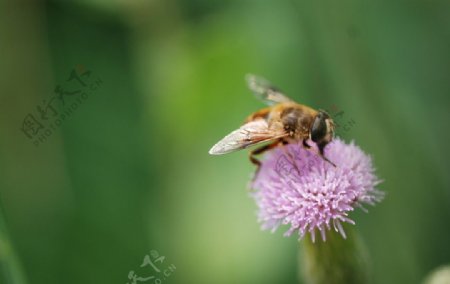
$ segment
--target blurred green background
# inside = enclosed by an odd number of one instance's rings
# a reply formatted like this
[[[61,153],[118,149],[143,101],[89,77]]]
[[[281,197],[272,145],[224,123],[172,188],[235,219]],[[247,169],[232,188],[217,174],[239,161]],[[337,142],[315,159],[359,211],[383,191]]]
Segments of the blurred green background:
[[[177,267],[161,283],[297,283],[297,237],[283,238],[284,228],[273,234],[260,231],[256,218],[256,206],[245,188],[253,170],[245,151],[218,157],[208,156],[209,147],[240,124],[245,116],[263,106],[245,89],[244,74],[251,72],[268,78],[296,100],[316,108],[335,108],[343,111],[342,124],[353,121],[350,126],[339,130],[345,141],[354,140],[372,156],[380,177],[386,181],[379,188],[388,193],[386,199],[367,214],[359,210],[352,215],[371,255],[373,283],[419,283],[432,268],[450,262],[450,182],[449,171],[450,33],[450,1],[312,1],[290,0],[275,1],[147,0],[125,1],[88,0],[72,1],[0,0],[0,201],[0,283],[127,283],[130,270],[143,277],[150,275],[151,267],[140,267],[145,256],[153,250],[166,257],[160,267]],[[54,96],[57,85],[73,89],[75,81],[67,81],[72,70],[91,71],[83,79],[102,82],[45,141],[37,146],[20,130],[28,113],[38,117],[37,107]],[[56,111],[63,112],[61,104],[55,101]]]

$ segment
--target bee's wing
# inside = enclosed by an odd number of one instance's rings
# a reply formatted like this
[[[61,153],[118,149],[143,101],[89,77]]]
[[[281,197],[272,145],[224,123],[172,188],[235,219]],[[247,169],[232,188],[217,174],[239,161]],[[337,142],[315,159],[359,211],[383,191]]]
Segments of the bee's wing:
[[[287,102],[294,102],[285,95],[268,81],[265,79],[252,74],[247,74],[246,79],[248,87],[254,94],[258,98],[265,102],[266,104],[271,105]]]
[[[232,132],[226,136],[216,144],[210,149],[209,154],[215,155],[219,155],[228,153],[246,148],[250,146],[287,136],[288,134],[283,130],[279,130],[269,129],[268,124],[263,118],[258,120],[249,122],[245,124],[238,129]]]

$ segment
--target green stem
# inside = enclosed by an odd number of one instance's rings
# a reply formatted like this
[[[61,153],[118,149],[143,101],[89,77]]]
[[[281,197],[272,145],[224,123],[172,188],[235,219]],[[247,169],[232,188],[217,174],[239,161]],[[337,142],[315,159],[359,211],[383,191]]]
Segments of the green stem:
[[[360,237],[351,225],[344,227],[347,236],[346,240],[337,232],[333,230],[327,231],[325,242],[317,238],[314,244],[309,235],[304,238],[300,256],[300,260],[302,283],[311,284],[360,284],[369,283],[368,258],[368,254]]]

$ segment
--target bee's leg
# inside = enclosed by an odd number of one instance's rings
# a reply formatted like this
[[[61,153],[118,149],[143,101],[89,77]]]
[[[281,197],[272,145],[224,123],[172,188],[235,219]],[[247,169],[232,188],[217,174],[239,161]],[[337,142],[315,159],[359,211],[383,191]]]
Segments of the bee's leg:
[[[249,153],[249,159],[253,164],[257,166],[257,170],[258,172],[260,165],[261,167],[261,163],[255,156],[254,158],[254,154],[253,151]]]
[[[336,165],[327,158],[325,157],[324,152],[324,147],[327,145],[325,144],[318,144],[317,147],[318,145],[319,152],[319,156],[326,161],[335,167],[337,167]]]
[[[327,145],[325,144],[317,144],[319,152],[313,151],[314,152],[321,157],[321,158],[335,167],[337,166],[327,158],[325,157],[324,152],[324,147]],[[302,145],[308,150],[312,150],[311,146],[307,143],[306,139],[305,138],[302,142]]]
[[[279,145],[281,141],[279,140],[275,141],[275,142],[265,145],[250,152],[249,153],[249,159],[253,164],[257,166],[255,173],[253,177],[253,181],[256,178],[259,172],[261,164],[260,160],[258,160],[255,156],[263,153],[278,146]]]
[[[255,155],[258,155],[263,153],[278,146],[279,145],[281,141],[278,140],[274,142],[263,146],[254,150],[249,153],[249,158],[252,163],[259,167],[261,164],[261,162],[257,159],[256,159]]]
[[[305,139],[303,139],[302,142],[303,147],[306,149],[310,149],[311,147],[307,142],[307,140]]]

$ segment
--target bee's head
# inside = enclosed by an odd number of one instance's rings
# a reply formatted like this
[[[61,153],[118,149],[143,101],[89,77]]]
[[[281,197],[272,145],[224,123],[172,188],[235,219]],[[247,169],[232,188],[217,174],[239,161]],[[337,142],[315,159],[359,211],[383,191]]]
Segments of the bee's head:
[[[311,139],[316,143],[319,148],[320,152],[323,153],[323,148],[333,139],[334,133],[334,123],[330,116],[323,110],[319,110],[318,114],[315,117],[310,130],[311,135]]]

